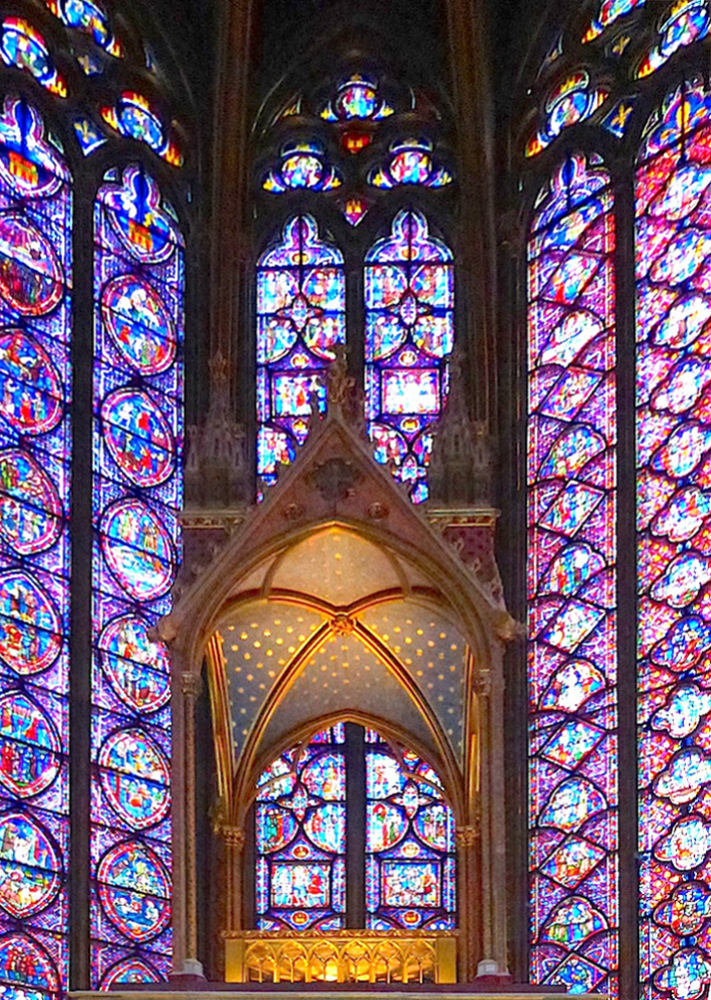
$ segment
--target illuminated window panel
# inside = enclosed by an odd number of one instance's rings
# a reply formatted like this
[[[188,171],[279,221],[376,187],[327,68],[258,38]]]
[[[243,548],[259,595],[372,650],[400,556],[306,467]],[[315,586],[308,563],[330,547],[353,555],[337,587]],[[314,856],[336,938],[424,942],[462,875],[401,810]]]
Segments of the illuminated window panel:
[[[442,166],[436,164],[432,154],[434,145],[428,140],[411,140],[395,143],[390,148],[390,155],[385,166],[375,169],[369,174],[368,181],[374,188],[389,189],[401,186],[419,186],[431,188],[439,188],[450,184],[453,179],[452,174]]]
[[[121,46],[117,39],[112,34],[107,16],[103,6],[93,0],[44,0],[47,6],[55,16],[59,17],[66,26],[90,36],[95,43],[111,55],[118,57],[124,55]]]
[[[279,167],[268,172],[263,181],[263,189],[272,193],[281,194],[292,190],[303,189],[322,191],[335,189],[342,184],[342,179],[336,168],[326,166],[324,150],[320,144],[315,142],[303,143],[286,144],[282,149]]]
[[[581,69],[569,75],[554,88],[546,100],[543,126],[530,138],[525,148],[525,157],[534,157],[547,147],[567,128],[590,118],[605,101],[610,93],[606,88],[591,87],[589,75],[586,71]]]
[[[586,43],[592,41],[599,36],[611,25],[630,12],[645,6],[646,0],[600,0],[598,13],[592,20],[582,40]]]
[[[259,930],[339,930],[353,925],[352,913],[366,911],[365,926],[369,930],[412,929],[447,930],[456,928],[456,859],[453,812],[447,802],[441,780],[429,764],[410,751],[387,743],[376,731],[337,724],[282,754],[260,776],[255,808],[256,876],[256,922]],[[362,885],[361,878],[347,879],[346,873],[365,867],[364,899],[357,899],[353,884]],[[358,849],[357,835],[349,837],[347,830],[364,829],[366,853]]]
[[[183,156],[175,144],[171,141],[165,126],[156,110],[144,96],[132,91],[123,91],[115,105],[101,108],[102,119],[113,129],[120,134],[145,144],[158,155],[173,166],[180,167],[183,163]]]
[[[94,987],[106,987],[130,973],[133,981],[159,981],[169,974],[171,949],[170,692],[170,666],[166,647],[149,636],[150,628],[171,609],[170,592],[179,556],[178,516],[182,502],[180,466],[182,406],[183,247],[177,223],[153,179],[139,166],[109,173],[95,204],[95,309],[93,507],[95,529],[93,585],[92,824],[92,974]]]
[[[321,117],[328,121],[351,122],[355,121],[380,120],[394,114],[394,109],[379,95],[377,82],[357,74],[355,74],[339,86],[334,99],[326,104],[320,112]]]
[[[264,930],[335,930],[345,928],[346,888],[346,773],[343,726],[339,725],[313,737],[308,745],[285,752],[260,775],[255,816],[257,858],[256,881],[257,928]]]
[[[8,17],[2,23],[0,39],[0,57],[6,66],[13,66],[27,71],[46,89],[57,96],[66,97],[67,93],[66,84],[57,71],[43,36],[27,21],[16,17]]]
[[[643,78],[653,73],[665,63],[679,50],[707,36],[711,25],[711,17],[706,0],[679,0],[670,7],[667,14],[659,24],[657,42],[641,62],[636,76]]]
[[[69,834],[68,739],[70,538],[67,520],[70,505],[71,430],[70,425],[71,381],[72,196],[70,175],[39,114],[20,99],[6,98],[0,116],[0,463],[0,987],[7,1000],[52,1000],[68,985],[68,909],[67,886]]]
[[[399,928],[439,930],[452,929],[456,926],[456,869],[453,813],[444,798],[441,781],[431,767],[411,752],[405,751],[401,758],[375,731],[367,732],[366,773],[366,927],[376,930]]]
[[[334,346],[345,343],[345,280],[342,254],[333,244],[319,236],[317,225],[312,216],[302,215],[291,219],[285,226],[282,239],[267,249],[257,263],[257,408],[258,430],[257,459],[258,475],[265,484],[272,485],[276,482],[279,467],[293,461],[297,448],[306,440],[313,405],[324,413],[326,406],[325,371],[334,357]]]
[[[601,991],[617,996],[618,879],[616,705],[616,411],[613,253],[616,245],[609,178],[597,160],[574,156],[562,165],[539,196],[528,238],[529,349],[528,498],[529,752],[530,896],[531,977],[534,982],[565,986],[574,992]]]
[[[711,708],[711,650],[708,520],[711,510],[708,488],[711,465],[711,347],[708,339],[711,233],[708,156],[711,133],[711,97],[697,80],[669,94],[644,134],[636,176],[637,390],[638,657],[639,733],[640,970],[646,998],[693,996],[690,984],[708,982],[711,972],[711,942],[706,918],[711,906],[711,876],[707,857],[711,842],[711,781],[709,715]]]
[[[366,316],[365,361],[366,418],[377,461],[391,466],[396,478],[408,484],[412,502],[419,503],[427,499],[427,472],[432,446],[432,427],[441,413],[446,400],[449,380],[448,360],[454,345],[454,288],[453,255],[444,242],[429,235],[427,220],[419,211],[403,210],[395,217],[390,235],[378,241],[367,253],[365,268],[365,296]]]

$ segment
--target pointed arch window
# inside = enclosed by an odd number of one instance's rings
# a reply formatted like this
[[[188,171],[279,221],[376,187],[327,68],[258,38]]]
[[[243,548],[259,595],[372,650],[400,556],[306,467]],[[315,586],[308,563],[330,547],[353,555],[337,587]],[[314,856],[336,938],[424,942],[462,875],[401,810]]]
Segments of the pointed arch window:
[[[327,930],[362,927],[377,930],[400,928],[452,929],[456,924],[456,871],[453,816],[440,779],[432,767],[415,754],[383,738],[377,731],[349,723],[339,723],[280,755],[260,776],[255,811],[255,844],[257,857],[256,924],[262,930],[306,929]]]
[[[288,221],[284,228],[282,239],[267,249],[258,261],[257,282],[257,358],[258,474],[267,485],[275,483],[279,465],[291,463],[298,447],[306,440],[314,398],[321,413],[326,405],[325,384],[320,376],[334,357],[334,347],[345,344],[345,279],[342,254],[332,241],[320,235],[316,220],[310,215],[298,215]]]
[[[18,983],[13,968],[31,969],[21,982],[45,1000],[65,985],[68,953],[67,878],[69,863],[69,658],[71,543],[69,525],[72,446],[70,411],[72,400],[71,346],[73,265],[72,254],[72,179],[61,151],[37,110],[23,99],[7,97],[0,117],[0,471],[0,985],[12,995]]]
[[[375,458],[383,464],[390,464],[396,477],[408,484],[413,502],[421,502],[427,498],[426,469],[432,449],[432,426],[442,412],[448,389],[449,371],[447,362],[454,344],[454,282],[452,253],[443,241],[430,235],[425,215],[412,210],[403,210],[394,218],[391,234],[377,242],[367,253],[365,265],[365,296],[366,314],[365,355],[366,415],[370,437],[376,445]]]
[[[348,276],[350,362],[354,380],[365,387],[365,417],[377,461],[391,465],[396,478],[406,483],[412,500],[418,504],[427,498],[427,471],[435,424],[446,401],[449,377],[448,360],[454,344],[454,256],[446,242],[429,228],[441,229],[444,205],[455,187],[454,171],[440,132],[440,115],[427,95],[376,75],[350,71],[326,91],[323,86],[289,99],[265,128],[265,141],[273,128],[278,139],[270,143],[258,165],[256,180],[267,219],[280,205],[308,209],[309,213],[287,217],[281,242],[270,246],[256,263],[257,363],[257,472],[263,484],[274,485],[280,466],[291,462],[307,436],[312,397],[322,413],[326,403],[324,374],[336,344],[345,344],[346,271]],[[311,277],[314,261],[329,282]],[[409,207],[401,210],[403,189],[408,191]],[[324,260],[308,260],[317,245]],[[335,239],[325,233],[324,218]],[[419,206],[426,203],[430,218]]]
[[[711,980],[711,951],[706,924],[711,890],[708,867],[711,832],[709,744],[711,613],[709,470],[711,466],[711,354],[708,346],[711,276],[710,185],[711,100],[698,41],[709,32],[708,4],[689,0],[662,6],[641,3],[597,4],[596,31],[584,40],[591,50],[622,61],[629,79],[659,78],[662,101],[644,83],[610,93],[604,108],[593,110],[585,125],[568,124],[567,148],[601,128],[601,150],[616,136],[617,152],[606,165],[592,152],[565,158],[533,207],[529,231],[528,288],[528,554],[532,979],[575,989],[682,1000],[703,994]],[[619,963],[618,954],[639,953],[639,965]],[[586,68],[595,87],[601,79],[591,58]],[[588,397],[585,384],[591,374],[600,380]],[[557,210],[547,208],[556,188],[561,189]],[[541,98],[548,85],[542,69]]]
[[[133,71],[102,0],[46,0],[45,5],[20,1],[0,26],[0,451],[0,985],[7,996],[56,1000],[70,989],[164,980],[170,969],[170,688],[167,650],[147,632],[167,610],[178,556],[182,430],[183,243],[177,217],[160,193],[171,170],[175,195],[185,192],[176,170],[183,160],[166,127],[157,82],[151,81],[151,103],[128,89]],[[98,176],[90,157],[101,145],[106,160],[133,164],[105,174],[95,203],[71,196],[74,183],[84,191],[95,190]],[[114,121],[102,112],[102,101],[117,109]]]
[[[529,423],[528,427],[529,609],[529,665],[532,732],[529,784],[533,866],[531,888],[533,978],[542,980],[554,960],[563,978],[576,967],[591,985],[614,983],[618,926],[616,724],[617,630],[615,608],[609,604],[616,587],[616,445],[614,216],[610,179],[597,158],[577,156],[566,161],[540,196],[529,237]]]

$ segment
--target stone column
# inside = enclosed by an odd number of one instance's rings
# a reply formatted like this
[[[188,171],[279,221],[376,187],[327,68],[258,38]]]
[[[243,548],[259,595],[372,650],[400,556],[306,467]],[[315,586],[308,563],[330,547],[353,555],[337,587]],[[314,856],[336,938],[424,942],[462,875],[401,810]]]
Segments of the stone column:
[[[182,816],[183,908],[183,944],[184,954],[181,973],[185,975],[203,976],[203,969],[198,957],[196,829],[195,774],[195,704],[201,689],[201,679],[198,673],[184,671],[181,676],[183,756],[182,765]]]
[[[458,827],[455,832],[455,840],[457,848],[458,883],[459,909],[460,917],[458,955],[458,980],[471,983],[476,974],[477,963],[481,955],[481,903],[481,838],[480,823],[476,823]]]
[[[245,835],[243,829],[233,826],[222,826],[219,831],[224,841],[224,873],[225,883],[224,888],[227,899],[225,911],[226,925],[224,929],[228,931],[239,931],[243,929],[243,888]]]

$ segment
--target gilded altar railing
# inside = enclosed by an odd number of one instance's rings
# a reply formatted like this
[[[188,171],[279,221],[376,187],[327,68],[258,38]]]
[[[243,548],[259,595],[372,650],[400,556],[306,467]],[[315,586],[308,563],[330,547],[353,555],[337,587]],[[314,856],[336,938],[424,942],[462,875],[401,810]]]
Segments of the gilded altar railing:
[[[319,934],[254,931],[225,933],[226,982],[293,983],[297,982],[444,983],[454,983],[456,979],[457,932],[368,931],[349,930]]]

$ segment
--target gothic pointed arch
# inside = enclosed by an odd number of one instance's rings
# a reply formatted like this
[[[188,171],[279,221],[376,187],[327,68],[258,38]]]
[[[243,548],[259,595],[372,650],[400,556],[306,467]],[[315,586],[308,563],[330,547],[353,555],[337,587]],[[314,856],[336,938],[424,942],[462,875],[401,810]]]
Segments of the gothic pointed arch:
[[[250,859],[249,839],[259,776],[271,761],[319,728],[346,723],[355,731],[378,730],[388,739],[415,751],[439,773],[457,828],[468,829],[481,809],[484,841],[495,818],[489,812],[502,774],[494,720],[499,710],[501,644],[511,624],[503,606],[462,565],[373,457],[343,410],[348,404],[332,381],[327,416],[315,424],[297,460],[262,504],[255,507],[202,576],[185,592],[164,627],[171,636],[174,654],[187,670],[198,671],[206,654],[221,803],[215,819],[218,836],[235,839],[236,829]],[[250,932],[244,923],[254,919],[254,898],[246,896],[250,861],[241,882],[231,884],[231,909],[223,917],[230,941]],[[474,898],[460,901],[461,931],[480,955],[482,947],[468,913]],[[481,858],[460,859],[478,885]],[[495,908],[494,890],[482,888],[487,907]],[[432,910],[423,922],[444,920]],[[419,922],[417,907],[407,919]]]

